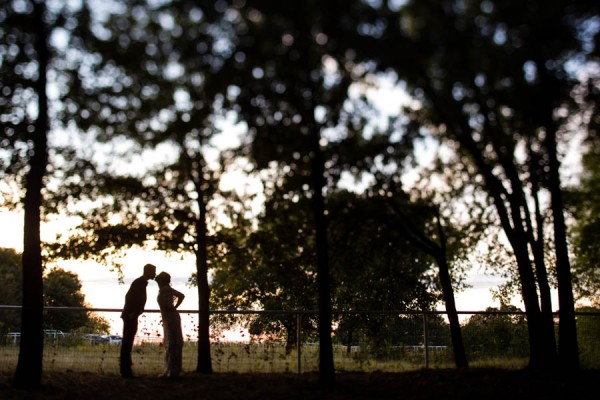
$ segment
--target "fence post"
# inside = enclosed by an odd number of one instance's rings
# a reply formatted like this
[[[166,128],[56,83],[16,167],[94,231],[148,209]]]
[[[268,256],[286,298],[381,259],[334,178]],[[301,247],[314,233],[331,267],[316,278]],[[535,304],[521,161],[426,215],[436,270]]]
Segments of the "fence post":
[[[425,311],[423,314],[423,337],[425,364],[425,368],[429,368],[429,356],[428,335],[428,327],[427,314]]]
[[[296,339],[297,351],[297,373],[301,375],[301,321],[302,317],[300,313],[297,313],[297,321],[296,319],[297,327],[297,335]]]

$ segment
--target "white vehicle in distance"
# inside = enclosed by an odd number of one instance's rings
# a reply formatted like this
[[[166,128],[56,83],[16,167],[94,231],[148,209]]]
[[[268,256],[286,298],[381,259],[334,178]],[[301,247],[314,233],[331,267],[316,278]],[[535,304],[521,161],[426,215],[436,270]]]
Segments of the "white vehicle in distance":
[[[65,334],[60,330],[44,330],[44,334],[46,339],[56,340],[61,339],[65,337]]]
[[[103,336],[107,336],[106,335],[98,334],[87,334],[83,336],[83,339],[89,343],[90,344],[96,345],[104,343],[106,343],[109,341]]]
[[[102,338],[105,339],[106,342],[110,344],[121,344],[122,340],[122,337],[117,335],[102,335]]]
[[[83,339],[87,342],[94,345],[103,344],[120,344],[122,340],[121,336],[116,335],[100,334],[83,334]]]

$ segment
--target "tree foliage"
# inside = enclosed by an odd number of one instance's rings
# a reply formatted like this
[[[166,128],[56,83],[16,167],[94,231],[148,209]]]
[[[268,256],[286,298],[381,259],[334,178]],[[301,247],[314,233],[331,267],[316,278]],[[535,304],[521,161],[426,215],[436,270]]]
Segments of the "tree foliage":
[[[44,306],[88,308],[84,295],[81,290],[82,286],[77,274],[58,268],[54,268],[43,276]],[[0,251],[0,278],[2,290],[0,294],[0,302],[4,305],[22,305],[22,255],[13,249],[3,247]],[[108,332],[108,323],[105,319],[90,312],[82,311],[67,312],[63,311],[48,311],[44,311],[44,329],[57,329],[66,332],[77,330]],[[0,316],[0,332],[15,331],[20,331],[21,317],[20,312],[3,310]]]
[[[555,346],[547,268],[543,245],[548,226],[554,243],[558,288],[560,292],[560,357],[563,365],[577,370],[577,346],[569,261],[567,254],[557,143],[569,139],[569,111],[579,109],[572,90],[582,84],[569,67],[570,62],[584,63],[589,60],[597,30],[582,30],[580,23],[590,23],[599,12],[591,2],[530,2],[524,10],[521,2],[437,1],[411,1],[401,5],[386,3],[337,2],[344,17],[327,31],[357,53],[359,58],[374,62],[378,69],[395,71],[418,103],[410,117],[457,148],[465,163],[475,166],[482,178],[513,251],[519,275],[520,287],[528,317],[532,366],[546,367],[554,363]],[[552,217],[551,225],[547,225],[540,199],[544,192],[551,200],[546,210]]]
[[[18,305],[22,304],[22,281],[21,254],[10,248],[0,248],[0,279],[2,279],[2,284],[0,284],[0,302],[4,305]],[[1,314],[0,329],[1,332],[15,331],[20,329],[20,313],[16,311],[3,310]]]
[[[81,290],[82,286],[76,274],[60,269],[54,268],[45,275],[44,282],[44,306],[69,307],[85,307],[85,297]],[[48,329],[58,329],[67,332],[84,326],[88,322],[89,317],[87,312],[74,312],[46,311],[44,317],[44,326]]]
[[[255,308],[273,310],[315,310],[317,306],[316,273],[314,258],[315,236],[311,227],[308,200],[298,197],[296,201],[287,200],[290,194],[285,183],[266,200],[264,213],[259,214],[255,230],[239,225],[220,232],[223,244],[223,257],[211,283],[212,304],[230,309]],[[406,239],[395,230],[371,215],[368,211],[377,204],[347,191],[335,191],[329,195],[329,235],[332,283],[332,305],[335,310],[409,310],[432,309],[438,298],[430,273],[431,262],[407,243]],[[249,322],[250,334],[270,334],[284,336],[289,348],[295,346],[296,324],[295,317],[260,316]],[[381,331],[381,317],[362,316],[353,320],[355,329],[370,333],[368,337],[375,340]],[[317,324],[313,315],[302,315],[302,332],[311,332]],[[343,325],[346,317],[336,314],[334,321]]]
[[[527,330],[525,318],[523,314],[508,314],[522,311],[513,306],[503,306],[499,308],[490,307],[485,310],[488,314],[475,315],[469,318],[466,322],[463,330],[465,339],[470,353],[473,358],[477,358],[477,354],[481,353],[487,356],[496,355],[519,357],[525,357],[528,355]]]
[[[597,244],[600,239],[600,210],[598,206],[600,199],[600,154],[596,145],[597,139],[589,138],[587,142],[588,151],[583,155],[583,173],[579,187],[573,189],[568,194],[568,203],[575,219],[575,225],[572,230],[574,253],[576,255],[574,265],[574,283],[579,296],[591,300],[596,303],[600,302],[600,271],[598,264],[600,253]]]

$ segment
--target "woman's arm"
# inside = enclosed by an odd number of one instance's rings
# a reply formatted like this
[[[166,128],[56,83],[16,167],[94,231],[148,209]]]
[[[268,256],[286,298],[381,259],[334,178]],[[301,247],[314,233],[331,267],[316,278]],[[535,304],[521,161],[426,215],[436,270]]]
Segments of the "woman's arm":
[[[174,289],[172,289],[173,296],[176,297],[176,301],[174,307],[176,309],[179,307],[183,300],[184,300],[185,296],[184,294]]]

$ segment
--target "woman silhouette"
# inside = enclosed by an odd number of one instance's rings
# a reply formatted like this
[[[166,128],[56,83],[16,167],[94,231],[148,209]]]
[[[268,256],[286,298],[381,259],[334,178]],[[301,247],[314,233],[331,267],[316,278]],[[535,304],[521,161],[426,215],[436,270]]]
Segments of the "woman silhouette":
[[[177,309],[185,297],[184,294],[170,287],[171,277],[167,272],[161,272],[154,278],[159,287],[159,293],[157,299],[161,312],[164,334],[164,338],[163,342],[165,350],[165,371],[159,376],[167,378],[175,378],[179,376],[182,368],[182,353],[183,339],[180,316]]]

